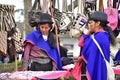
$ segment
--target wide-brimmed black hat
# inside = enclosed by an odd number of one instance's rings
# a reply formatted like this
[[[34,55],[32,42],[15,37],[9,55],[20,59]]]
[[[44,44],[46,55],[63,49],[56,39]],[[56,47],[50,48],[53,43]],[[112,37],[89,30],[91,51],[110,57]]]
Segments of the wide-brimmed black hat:
[[[46,23],[53,24],[53,22],[50,14],[46,13],[42,13],[41,17],[40,15],[40,21],[39,19],[38,24]]]
[[[96,20],[104,22],[109,23],[107,19],[108,17],[106,13],[98,11],[95,11],[95,12],[91,14],[91,16],[89,20]]]

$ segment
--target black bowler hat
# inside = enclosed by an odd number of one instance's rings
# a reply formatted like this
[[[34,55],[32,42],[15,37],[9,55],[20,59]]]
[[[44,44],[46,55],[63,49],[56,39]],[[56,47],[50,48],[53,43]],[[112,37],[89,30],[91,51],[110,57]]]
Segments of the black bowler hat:
[[[91,14],[91,16],[89,20],[96,20],[104,22],[109,23],[107,19],[108,17],[106,13],[98,11],[95,11],[95,12]]]
[[[46,23],[53,24],[53,22],[50,14],[46,13],[42,13],[41,17],[40,15],[40,21],[39,19],[38,24]]]

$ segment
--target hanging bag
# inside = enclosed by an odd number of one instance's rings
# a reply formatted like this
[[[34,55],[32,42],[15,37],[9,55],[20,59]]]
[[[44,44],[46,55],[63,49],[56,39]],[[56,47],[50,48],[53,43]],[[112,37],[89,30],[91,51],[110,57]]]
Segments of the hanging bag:
[[[0,51],[3,55],[7,55],[7,31],[5,31],[5,27],[3,21],[4,12],[4,8],[3,7],[5,6],[1,5],[0,6],[1,10],[2,8],[1,13],[1,19],[0,32]]]
[[[85,0],[83,11],[83,12],[85,15],[86,16],[88,17],[86,18],[90,18],[91,12],[92,14],[95,10],[96,12],[96,2],[98,1],[94,0]]]
[[[28,18],[30,26],[33,27],[37,26],[37,22],[39,21],[40,17],[40,16],[42,13],[40,4],[40,0],[35,0],[31,10],[28,12]]]
[[[85,0],[85,2],[90,3],[94,3],[98,0]]]
[[[20,28],[14,27],[16,28],[13,28],[14,33],[12,37],[12,38],[14,42],[15,47],[15,51],[19,54],[22,54],[23,48],[22,46],[23,42],[22,35],[19,29]]]
[[[23,49],[22,46],[23,41],[21,32],[20,31],[18,27],[17,29],[17,25],[15,21],[13,16],[13,12],[14,6],[11,6],[5,5],[5,9],[4,13],[5,11],[4,21],[5,25],[3,25],[7,28],[8,34],[8,41],[9,39],[8,44],[9,48],[8,49],[9,53],[10,53],[9,49],[12,47],[13,48],[14,47],[16,52],[19,53],[21,53]]]
[[[99,44],[94,37],[94,35],[91,36],[93,40],[97,46],[101,53],[103,57],[106,64],[107,72],[107,80],[115,80],[115,75],[111,65],[110,64],[105,58],[104,54]]]
[[[108,26],[111,27],[112,31],[113,30],[117,29],[118,23],[118,9],[117,8],[113,8],[112,5],[111,0],[108,0],[108,8],[105,8],[104,11],[107,15],[108,17],[108,22],[109,20]]]

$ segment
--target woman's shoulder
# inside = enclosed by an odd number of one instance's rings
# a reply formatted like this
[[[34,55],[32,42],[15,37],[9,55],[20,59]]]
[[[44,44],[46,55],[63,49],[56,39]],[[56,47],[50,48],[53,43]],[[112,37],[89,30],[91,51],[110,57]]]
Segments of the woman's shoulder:
[[[39,30],[34,30],[29,33],[30,34],[39,33]]]
[[[109,34],[106,32],[98,32],[94,34],[96,40],[101,43],[105,43],[109,42]]]
[[[97,32],[93,35],[95,35],[95,37],[102,38],[106,36],[107,38],[109,34],[107,33],[109,32],[104,31],[106,32]]]
[[[36,30],[31,32],[27,35],[26,39],[38,39],[41,34],[40,33],[38,30]]]
[[[40,35],[40,31],[38,30],[33,30],[35,31],[31,31],[28,35],[28,36],[33,35]]]

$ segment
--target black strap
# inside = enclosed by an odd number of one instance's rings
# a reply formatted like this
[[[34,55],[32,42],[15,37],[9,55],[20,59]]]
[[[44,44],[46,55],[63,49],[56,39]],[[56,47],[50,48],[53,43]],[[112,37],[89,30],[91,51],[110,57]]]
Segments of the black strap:
[[[40,1],[41,0],[35,0],[33,6],[32,5],[32,10],[39,9],[41,10]]]
[[[32,10],[36,10],[35,9],[37,5],[35,4],[37,4],[37,0],[35,0],[33,6],[32,5]]]
[[[55,8],[55,6],[56,0],[52,0],[52,7]]]
[[[38,9],[40,9],[41,11],[40,0],[38,0]]]
[[[118,0],[118,2],[117,9],[118,9],[120,4],[120,0]]]

